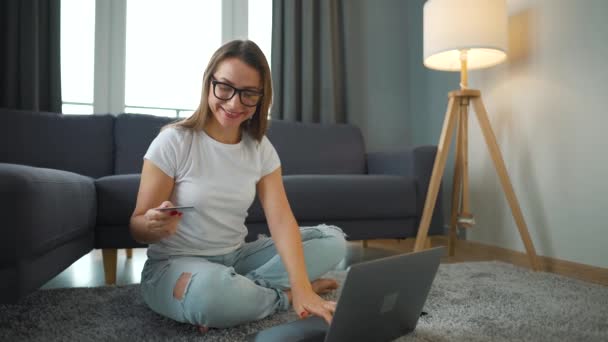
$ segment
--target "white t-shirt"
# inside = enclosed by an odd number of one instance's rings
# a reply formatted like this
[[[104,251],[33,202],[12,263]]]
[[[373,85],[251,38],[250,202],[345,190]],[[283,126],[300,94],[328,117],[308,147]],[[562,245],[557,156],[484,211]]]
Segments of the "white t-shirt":
[[[149,246],[147,255],[151,258],[165,258],[171,255],[202,255],[207,256],[227,254],[241,247],[247,234],[245,219],[256,194],[256,184],[264,176],[276,170],[281,165],[277,152],[265,135],[260,143],[245,132],[238,144],[226,144],[215,140],[202,131],[171,127],[163,130],[153,141],[144,157],[158,167],[176,182],[170,201],[177,206],[194,206],[195,210],[185,211],[178,225],[177,233]]]

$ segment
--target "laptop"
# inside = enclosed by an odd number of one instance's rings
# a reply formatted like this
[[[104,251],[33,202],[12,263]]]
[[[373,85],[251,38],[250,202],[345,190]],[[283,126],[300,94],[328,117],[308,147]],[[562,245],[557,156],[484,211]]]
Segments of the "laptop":
[[[393,256],[352,265],[344,282],[331,325],[327,324],[322,318],[316,316],[279,325],[263,330],[248,336],[248,341],[260,342],[287,341],[328,342],[359,341],[391,341],[414,330],[421,315],[423,306],[426,300],[440,263],[440,257],[444,255],[444,246],[417,252]]]

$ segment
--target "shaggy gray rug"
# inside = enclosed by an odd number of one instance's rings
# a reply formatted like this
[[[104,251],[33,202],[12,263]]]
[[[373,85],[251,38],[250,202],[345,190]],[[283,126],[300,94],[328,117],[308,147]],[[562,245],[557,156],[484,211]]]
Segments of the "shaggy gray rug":
[[[421,317],[415,332],[400,338],[395,341],[553,341],[557,340],[576,341],[608,341],[608,287],[583,282],[547,273],[536,273],[501,262],[441,264],[424,310],[429,314]],[[277,314],[260,321],[229,329],[214,329],[203,336],[192,326],[171,321],[154,313],[143,304],[136,285],[106,287],[39,290],[15,305],[0,305],[0,341],[242,341],[246,335],[261,329],[296,319],[293,312]],[[342,282],[346,272],[334,272],[333,276]],[[326,297],[334,299],[339,295],[339,291]]]

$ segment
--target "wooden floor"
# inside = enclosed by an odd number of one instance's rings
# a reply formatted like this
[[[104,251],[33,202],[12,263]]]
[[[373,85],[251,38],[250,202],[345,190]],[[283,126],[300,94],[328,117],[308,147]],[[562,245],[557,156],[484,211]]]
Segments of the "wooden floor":
[[[42,287],[47,288],[91,287],[104,285],[103,261],[100,250],[92,250]],[[457,244],[455,257],[443,257],[442,263],[446,263],[497,260],[525,267],[529,267],[526,254],[473,242],[460,240]],[[414,239],[405,240],[370,240],[367,247],[363,249],[361,241],[352,241],[348,243],[347,255],[344,262],[337,267],[344,269],[355,263],[413,251]],[[547,258],[541,257],[540,261],[542,270],[608,286],[608,269],[600,268]],[[125,250],[119,250],[117,270],[117,285],[139,283],[141,271],[146,260],[146,249],[134,249],[132,258],[127,258]],[[432,237],[432,246],[446,246],[446,241],[444,237]]]

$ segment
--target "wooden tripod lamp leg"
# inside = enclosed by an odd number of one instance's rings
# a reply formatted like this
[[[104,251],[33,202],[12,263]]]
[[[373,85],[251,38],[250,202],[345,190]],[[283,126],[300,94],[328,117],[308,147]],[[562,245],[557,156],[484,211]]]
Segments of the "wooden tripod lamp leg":
[[[462,145],[462,117],[459,113],[457,120],[456,142],[455,153],[454,171],[452,183],[451,211],[449,227],[448,250],[448,256],[455,256],[455,246],[457,238],[457,222],[460,209],[461,190],[462,180],[462,157],[461,153]]]
[[[469,189],[468,145],[468,109],[470,101],[470,97],[462,97],[463,104],[461,107],[461,119],[463,123],[461,126],[462,131],[461,132],[462,137],[461,146],[461,156],[462,178],[462,196],[461,209],[458,220],[460,226],[467,228],[472,228],[473,215],[470,210]]]
[[[529,258],[532,269],[536,271],[540,270],[537,255],[522,213],[511,182],[507,172],[505,164],[494,134],[491,127],[486,110],[480,96],[472,99],[474,107],[480,126],[500,180],[507,199]]]
[[[433,169],[427,192],[422,216],[418,230],[415,244],[414,251],[420,251],[424,249],[424,245],[426,240],[433,212],[446,162],[452,137],[456,116],[454,102],[456,101],[452,95],[449,99],[443,126],[438,146],[437,154],[435,158]]]

